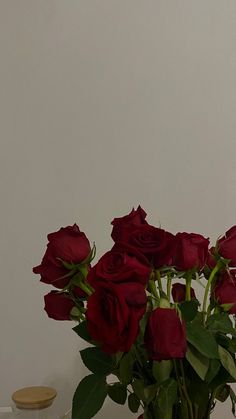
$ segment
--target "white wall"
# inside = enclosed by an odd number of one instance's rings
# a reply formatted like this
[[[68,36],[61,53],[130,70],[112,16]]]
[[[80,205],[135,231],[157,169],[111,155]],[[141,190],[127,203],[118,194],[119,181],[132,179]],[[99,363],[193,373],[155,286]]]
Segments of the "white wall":
[[[236,222],[236,173],[235,164],[236,142],[236,0],[144,0],[0,0],[0,179],[1,201],[0,232],[1,278],[0,307],[1,329],[0,362],[0,405],[6,404],[14,390],[25,385],[40,384],[54,385],[59,389],[58,410],[67,410],[76,382],[85,374],[78,352],[82,344],[71,331],[72,323],[61,323],[48,319],[43,311],[43,296],[50,289],[38,281],[31,271],[32,266],[38,264],[45,249],[46,234],[76,221],[92,240],[96,241],[99,254],[110,247],[110,222],[113,217],[128,213],[133,205],[140,203],[148,211],[150,222],[161,224],[173,232],[186,230],[200,232],[215,238]],[[110,402],[98,418],[119,418],[122,410]],[[229,417],[225,406],[221,406],[214,417],[220,419],[223,413]]]

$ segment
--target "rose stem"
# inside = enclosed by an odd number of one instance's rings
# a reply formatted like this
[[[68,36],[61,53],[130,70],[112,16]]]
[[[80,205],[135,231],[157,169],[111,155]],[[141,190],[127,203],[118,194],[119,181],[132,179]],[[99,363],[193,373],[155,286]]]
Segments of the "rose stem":
[[[205,324],[206,316],[207,312],[206,309],[208,297],[209,291],[213,280],[215,275],[221,267],[223,265],[217,263],[217,264],[212,271],[208,280],[205,290],[203,302],[203,306],[202,310],[203,316],[203,324]]]
[[[167,296],[169,301],[170,301],[171,291],[171,286],[172,278],[170,273],[167,273]]]
[[[155,271],[156,275],[156,277],[158,284],[159,291],[160,293],[160,297],[161,295],[163,290],[162,285],[161,277],[160,272],[161,271],[157,270]]]

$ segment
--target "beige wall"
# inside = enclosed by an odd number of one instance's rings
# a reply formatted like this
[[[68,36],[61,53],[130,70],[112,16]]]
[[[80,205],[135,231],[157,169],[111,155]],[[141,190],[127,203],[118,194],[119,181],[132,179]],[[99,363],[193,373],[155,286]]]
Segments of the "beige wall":
[[[140,203],[149,213],[149,220],[173,231],[197,231],[215,238],[236,222],[236,117],[236,0],[144,0],[0,0],[0,181],[1,199],[0,234],[1,283],[0,302],[1,334],[0,357],[0,405],[7,404],[14,389],[26,385],[47,383],[54,385],[59,389],[58,408],[62,411],[68,408],[75,384],[85,372],[81,365],[78,351],[82,344],[73,334],[70,323],[61,324],[48,319],[43,311],[43,296],[48,290],[31,272],[31,267],[39,262],[45,248],[47,233],[76,221],[92,240],[96,241],[99,255],[111,245],[109,224],[113,217],[127,213],[133,205]],[[122,410],[110,403],[98,417],[106,419],[120,417]],[[214,418],[231,417],[224,406],[217,410]]]

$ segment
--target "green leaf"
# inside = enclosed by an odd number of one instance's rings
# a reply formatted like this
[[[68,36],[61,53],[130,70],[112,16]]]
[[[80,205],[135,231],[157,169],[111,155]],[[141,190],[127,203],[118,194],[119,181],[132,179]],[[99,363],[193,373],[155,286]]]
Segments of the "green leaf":
[[[218,347],[219,352],[220,360],[223,366],[230,375],[236,380],[236,368],[235,361],[227,350],[221,346]]]
[[[209,386],[213,392],[216,388],[222,384],[231,383],[235,382],[235,380],[226,370],[222,365],[223,364],[220,364],[220,368],[217,373],[217,374],[209,384]]]
[[[226,313],[217,313],[219,314],[214,314],[209,317],[206,324],[209,329],[213,332],[218,333],[216,332],[231,334],[235,334],[235,332],[231,321],[228,314]]]
[[[78,325],[73,328],[73,331],[84,340],[90,343],[92,343],[92,339],[89,334],[87,328],[87,323],[85,320]]]
[[[123,383],[121,384],[127,385],[132,381],[133,373],[133,368],[134,360],[131,352],[127,352],[129,353],[124,354],[120,362],[119,369],[119,373],[120,381]]]
[[[232,389],[231,387],[230,390],[230,396],[232,407],[232,412],[234,416],[235,417],[236,417],[235,413],[236,397],[236,396],[233,390]]]
[[[136,413],[138,410],[140,405],[140,401],[139,398],[134,394],[136,393],[131,393],[128,397],[128,406],[130,410],[132,413]]]
[[[145,404],[147,405],[155,398],[157,393],[158,385],[156,382],[155,384],[153,384],[149,385],[144,388],[144,394]]]
[[[161,361],[153,361],[152,370],[153,375],[156,380],[157,383],[160,384],[168,379],[170,376],[171,370],[172,372],[173,365],[171,360],[163,360]]]
[[[144,400],[145,400],[144,389],[144,381],[141,379],[135,379],[132,383],[132,387],[134,392],[139,399]]]
[[[229,337],[225,335],[220,333],[216,333],[215,337],[217,344],[223,347],[228,350],[231,340]]]
[[[219,358],[218,349],[218,347],[216,342],[213,336],[210,331],[207,330],[202,326],[198,324],[194,323],[187,323],[186,326],[187,334],[187,338],[188,342],[192,344],[196,349],[206,357],[211,358],[209,359]]]
[[[216,389],[214,394],[216,399],[223,403],[224,402],[226,401],[230,393],[230,386],[226,384],[223,384]]]
[[[206,376],[209,366],[209,359],[207,358],[203,355],[195,348],[190,344],[189,344],[187,349],[186,358],[190,364],[196,372],[201,379],[204,380]]]
[[[109,385],[108,388],[108,394],[111,399],[115,402],[119,404],[124,405],[126,401],[127,395],[127,390],[126,386],[125,386],[120,383],[116,383],[112,385]]]
[[[221,365],[219,360],[215,359],[211,359],[209,364],[209,368],[206,375],[205,380],[208,383],[210,383],[215,377],[218,373]]]
[[[236,339],[234,336],[232,339],[231,338],[227,349],[233,354],[235,354],[236,352]]]
[[[88,369],[95,374],[106,375],[110,374],[114,368],[115,366],[114,359],[109,355],[101,351],[101,349],[97,347],[93,347],[91,348],[87,348],[83,350],[79,351],[83,362]]]
[[[72,419],[79,419],[77,418],[89,419],[93,417],[101,408],[103,404],[107,394],[107,389],[106,380],[105,376],[97,375],[89,375],[82,379],[77,388],[73,398],[72,411]]]
[[[154,406],[157,410],[160,416],[166,418],[171,417],[173,404],[176,402],[177,398],[177,384],[175,380],[171,378],[161,385],[159,389],[158,396],[156,399]]]
[[[196,316],[198,312],[199,303],[198,300],[194,299],[190,301],[185,301],[180,304],[179,305],[183,318],[188,322],[192,321]]]

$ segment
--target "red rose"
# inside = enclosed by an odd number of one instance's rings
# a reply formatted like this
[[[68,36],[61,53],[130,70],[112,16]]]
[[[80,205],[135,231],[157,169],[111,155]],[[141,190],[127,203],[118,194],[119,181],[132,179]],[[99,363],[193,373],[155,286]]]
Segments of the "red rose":
[[[226,259],[230,259],[229,267],[230,266],[236,266],[236,226],[233,226],[228,230],[222,238],[218,240],[217,244],[218,252],[220,255]]]
[[[151,270],[150,265],[149,267],[147,261],[144,257],[142,262],[134,256],[127,253],[123,250],[115,247],[112,250],[104,254],[94,267],[91,270],[86,280],[93,285],[93,283],[99,280],[117,282],[117,283],[126,282],[139,282],[145,285],[147,284]]]
[[[143,414],[139,416],[138,419],[143,419]]]
[[[174,246],[174,242],[175,238],[172,234],[162,229],[146,224],[147,225],[141,225],[134,228],[128,232],[124,232],[122,242],[118,242],[118,244],[131,253],[136,254],[138,258],[140,254],[145,256],[149,260],[150,264],[156,268],[159,268],[165,265],[172,265],[172,255]]]
[[[220,276],[215,286],[212,291],[211,299],[215,300],[219,305],[226,304],[233,304],[233,305],[229,311],[229,313],[234,314],[236,314],[236,270],[229,271],[231,272],[226,271]]]
[[[195,268],[200,271],[204,268],[208,255],[209,239],[204,238],[201,234],[189,233],[184,232],[176,234],[176,245],[173,262],[176,269],[180,271],[187,271]]]
[[[70,315],[70,313],[74,305],[73,301],[70,298],[68,294],[64,293],[60,293],[56,291],[51,291],[51,292],[44,296],[45,306],[44,308],[50,318],[52,318],[56,320],[71,320]]]
[[[58,288],[64,288],[68,283],[70,278],[68,277],[69,270],[64,267],[62,261],[69,263],[79,264],[85,260],[89,254],[91,250],[89,242],[84,233],[80,231],[78,226],[75,224],[72,226],[68,226],[48,235],[48,242],[47,249],[40,265],[33,268],[33,272],[41,275],[41,281],[52,285]]]
[[[175,309],[163,308],[156,308],[150,315],[147,325],[145,335],[145,344],[151,359],[159,361],[164,360],[180,358],[184,358],[186,353],[187,347],[186,336],[185,323],[181,321]]]
[[[128,215],[114,219],[111,223],[113,225],[113,229],[111,235],[113,239],[115,242],[119,241],[123,241],[123,236],[125,233],[125,236],[130,233],[128,232],[134,228],[132,227],[136,227],[140,225],[147,224],[147,221],[145,220],[146,216],[146,212],[140,207],[142,206],[138,206],[137,210],[132,209],[132,210]]]
[[[172,287],[172,295],[174,302],[179,303],[185,301],[186,297],[186,286],[185,284],[175,283]],[[191,295],[191,299],[196,299],[196,297],[194,289],[191,287],[190,291]]]
[[[147,299],[144,287],[138,283],[129,283],[115,284],[112,282],[101,282],[96,283],[95,292],[90,296],[88,300],[86,316],[89,333],[92,339],[100,343],[103,351],[108,353],[125,352],[129,351],[138,334],[139,328],[139,322],[146,310]]]

